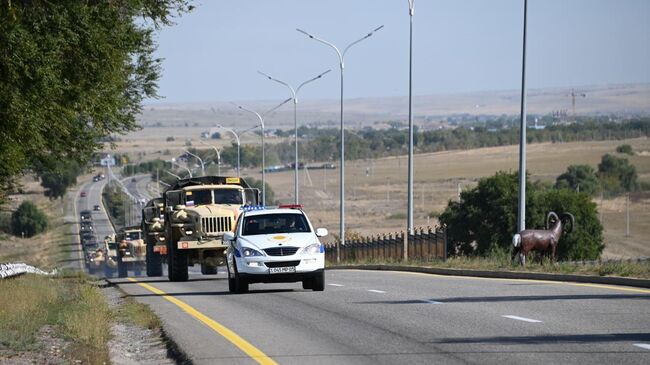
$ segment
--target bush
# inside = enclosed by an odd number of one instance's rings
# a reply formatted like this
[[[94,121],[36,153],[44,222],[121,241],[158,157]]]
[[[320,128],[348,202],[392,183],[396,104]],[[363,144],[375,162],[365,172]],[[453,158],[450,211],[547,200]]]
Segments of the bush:
[[[621,145],[616,148],[616,152],[625,154],[632,155],[634,154],[633,151],[632,147],[628,144],[623,144],[625,145]]]
[[[11,220],[11,225],[14,236],[20,236],[24,233],[25,237],[31,237],[45,231],[47,228],[48,224],[46,215],[35,205],[29,201],[25,201],[20,205],[16,211],[12,213]]]
[[[602,158],[601,162],[598,166],[598,175],[601,180],[606,182],[604,189],[607,190],[607,187],[614,190],[614,187],[611,180],[614,179],[618,181],[618,186],[616,189],[622,189],[626,191],[635,191],[638,187],[636,167],[630,163],[626,158],[619,158],[609,154],[605,154]]]
[[[8,233],[10,234],[12,233],[11,218],[11,214],[0,212],[0,232]]]
[[[589,195],[592,195],[598,191],[599,187],[599,182],[592,167],[588,165],[572,165],[567,168],[567,171],[557,178],[555,186],[557,188],[565,188],[583,192]]]
[[[511,239],[517,228],[518,182],[518,172],[510,173],[499,172],[495,175],[480,180],[477,187],[461,192],[461,202],[450,201],[446,209],[440,216],[441,224],[446,225],[449,245],[452,254],[486,255],[498,247],[511,251]],[[565,189],[545,189],[539,184],[527,183],[526,206],[526,228],[544,228],[547,212],[552,211],[558,213],[569,212],[575,216],[576,226],[573,232],[561,238],[557,253],[558,259],[597,259],[604,248],[602,234],[602,230],[595,205],[587,194]]]

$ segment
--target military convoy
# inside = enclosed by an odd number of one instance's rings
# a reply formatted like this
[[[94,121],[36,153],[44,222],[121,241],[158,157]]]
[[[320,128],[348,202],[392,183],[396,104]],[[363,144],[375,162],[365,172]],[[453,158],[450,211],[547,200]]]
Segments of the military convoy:
[[[260,203],[260,190],[251,187],[240,177],[206,176],[179,180],[159,197],[151,200],[142,208],[142,220],[140,226],[123,227],[117,234],[106,237],[99,246],[95,240],[91,211],[82,211],[80,233],[86,257],[86,266],[89,272],[94,273],[103,269],[105,276],[111,277],[116,269],[119,277],[126,277],[131,269],[135,275],[140,275],[141,270],[146,269],[147,276],[163,276],[163,261],[168,264],[168,277],[170,281],[186,281],[188,277],[188,267],[199,264],[202,274],[217,274],[217,266],[225,264],[227,244],[223,240],[224,233],[233,231],[243,206],[254,206]]]

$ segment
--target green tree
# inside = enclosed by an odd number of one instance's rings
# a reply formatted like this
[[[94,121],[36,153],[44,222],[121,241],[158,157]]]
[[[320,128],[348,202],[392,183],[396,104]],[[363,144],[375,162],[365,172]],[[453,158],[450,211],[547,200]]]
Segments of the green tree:
[[[510,250],[512,237],[517,228],[518,172],[510,173],[499,172],[493,176],[480,180],[477,187],[462,192],[460,202],[450,201],[446,209],[439,217],[441,223],[446,226],[451,253],[470,255],[485,255],[494,247]],[[527,182],[526,211],[526,228],[544,228],[546,215],[550,210],[559,213],[568,212],[574,214],[576,221],[575,231],[561,238],[557,254],[559,259],[597,259],[603,250],[602,231],[595,205],[587,194],[565,189],[560,190],[544,188],[542,184],[532,184]]]
[[[637,175],[635,166],[630,164],[626,158],[619,158],[609,154],[607,154],[602,157],[601,162],[598,166],[598,176],[602,181],[606,182],[605,187],[609,188],[609,190],[615,193],[617,190],[632,191],[636,190],[638,187]],[[618,180],[618,186],[612,186],[612,180]]]
[[[63,198],[68,188],[76,184],[78,175],[80,174],[82,170],[75,161],[60,161],[54,165],[54,168],[49,168],[40,174],[41,181],[41,185],[46,189],[44,194],[51,199]]]
[[[589,195],[593,195],[599,188],[599,182],[592,167],[588,165],[572,165],[567,168],[567,171],[559,176],[556,180],[555,187],[559,189],[569,189],[583,192]]]
[[[141,110],[141,101],[148,97],[156,97],[156,83],[160,75],[160,59],[155,58],[154,30],[172,24],[172,17],[190,10],[186,0],[59,1],[34,0],[30,1],[4,1],[0,3],[0,63],[0,164],[0,189],[7,189],[8,184],[23,171],[37,166],[41,171],[49,170],[56,171],[55,161],[74,160],[83,165],[101,145],[98,141],[114,133],[124,133],[136,129],[136,117]]]
[[[25,237],[31,237],[45,231],[48,225],[47,217],[38,207],[31,202],[25,200],[12,215],[11,218],[11,223],[13,234],[17,236],[25,235]]]

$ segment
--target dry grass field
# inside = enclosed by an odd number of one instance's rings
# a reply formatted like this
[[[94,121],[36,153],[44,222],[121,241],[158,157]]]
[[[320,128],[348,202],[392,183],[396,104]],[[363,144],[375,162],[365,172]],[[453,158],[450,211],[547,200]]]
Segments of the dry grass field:
[[[436,225],[435,216],[443,210],[450,199],[457,199],[459,189],[474,187],[479,178],[491,175],[498,171],[516,171],[518,167],[518,145],[459,151],[450,151],[415,155],[415,222],[417,226]],[[400,231],[405,227],[407,161],[404,155],[368,161],[347,161],[346,166],[346,216],[347,228],[365,235]],[[618,145],[628,142],[638,154],[631,156],[624,155],[636,166],[641,181],[650,181],[650,140],[645,139],[618,141],[532,144],[528,146],[527,168],[533,180],[553,181],[571,164],[588,164],[596,168],[603,154],[613,153]],[[650,256],[650,223],[650,198],[639,196],[630,203],[630,236],[626,236],[624,198],[605,200],[595,199],[600,208],[605,229],[606,257],[627,257]],[[157,158],[169,159],[182,153],[185,141],[181,135],[192,139],[193,147],[209,148],[197,142],[200,127],[177,128],[170,126],[161,128],[146,128],[139,132],[126,135],[118,145],[118,151],[129,153],[135,161]],[[338,233],[339,199],[339,169],[334,170],[300,171],[301,200],[317,225],[327,227],[332,233]],[[275,191],[277,200],[288,203],[293,201],[293,171],[266,174],[267,181]],[[261,179],[259,171],[242,169],[242,175]],[[249,133],[241,143],[259,143],[259,137]],[[227,136],[214,142],[218,147],[231,142]],[[176,141],[164,142],[165,135],[176,135]],[[222,174],[235,172],[224,168]],[[271,144],[279,139],[266,139]]]
[[[464,189],[475,186],[479,178],[491,175],[498,171],[514,171],[518,169],[518,145],[461,151],[452,151],[415,155],[415,184],[414,189],[415,225],[420,226],[436,224],[435,215],[443,210],[450,199],[457,199],[459,188]],[[346,165],[346,218],[347,228],[365,235],[404,230],[406,210],[406,155],[371,161],[349,161]],[[630,201],[630,237],[625,237],[625,198],[606,200],[595,199],[600,208],[605,229],[606,257],[627,257],[650,256],[650,197],[639,195]],[[553,181],[571,164],[588,164],[597,167],[602,155],[613,152],[618,145],[629,142],[636,151],[650,151],[650,139],[633,139],[635,140],[554,144],[530,144],[528,150],[527,168],[533,180]],[[313,170],[300,173],[301,199],[315,224],[326,227],[334,233],[338,233],[339,170]],[[276,193],[276,198],[283,202],[291,202],[293,198],[293,172],[282,172],[265,175]],[[642,181],[650,181],[650,156],[644,154],[627,157],[636,167]],[[260,174],[252,174],[255,178],[260,178]]]

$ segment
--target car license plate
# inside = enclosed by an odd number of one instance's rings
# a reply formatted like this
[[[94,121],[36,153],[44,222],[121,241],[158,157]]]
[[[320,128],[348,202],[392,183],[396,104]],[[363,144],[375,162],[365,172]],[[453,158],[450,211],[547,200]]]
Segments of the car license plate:
[[[270,274],[289,273],[294,273],[296,272],[296,268],[294,267],[277,267],[275,268],[269,268],[269,272]]]

